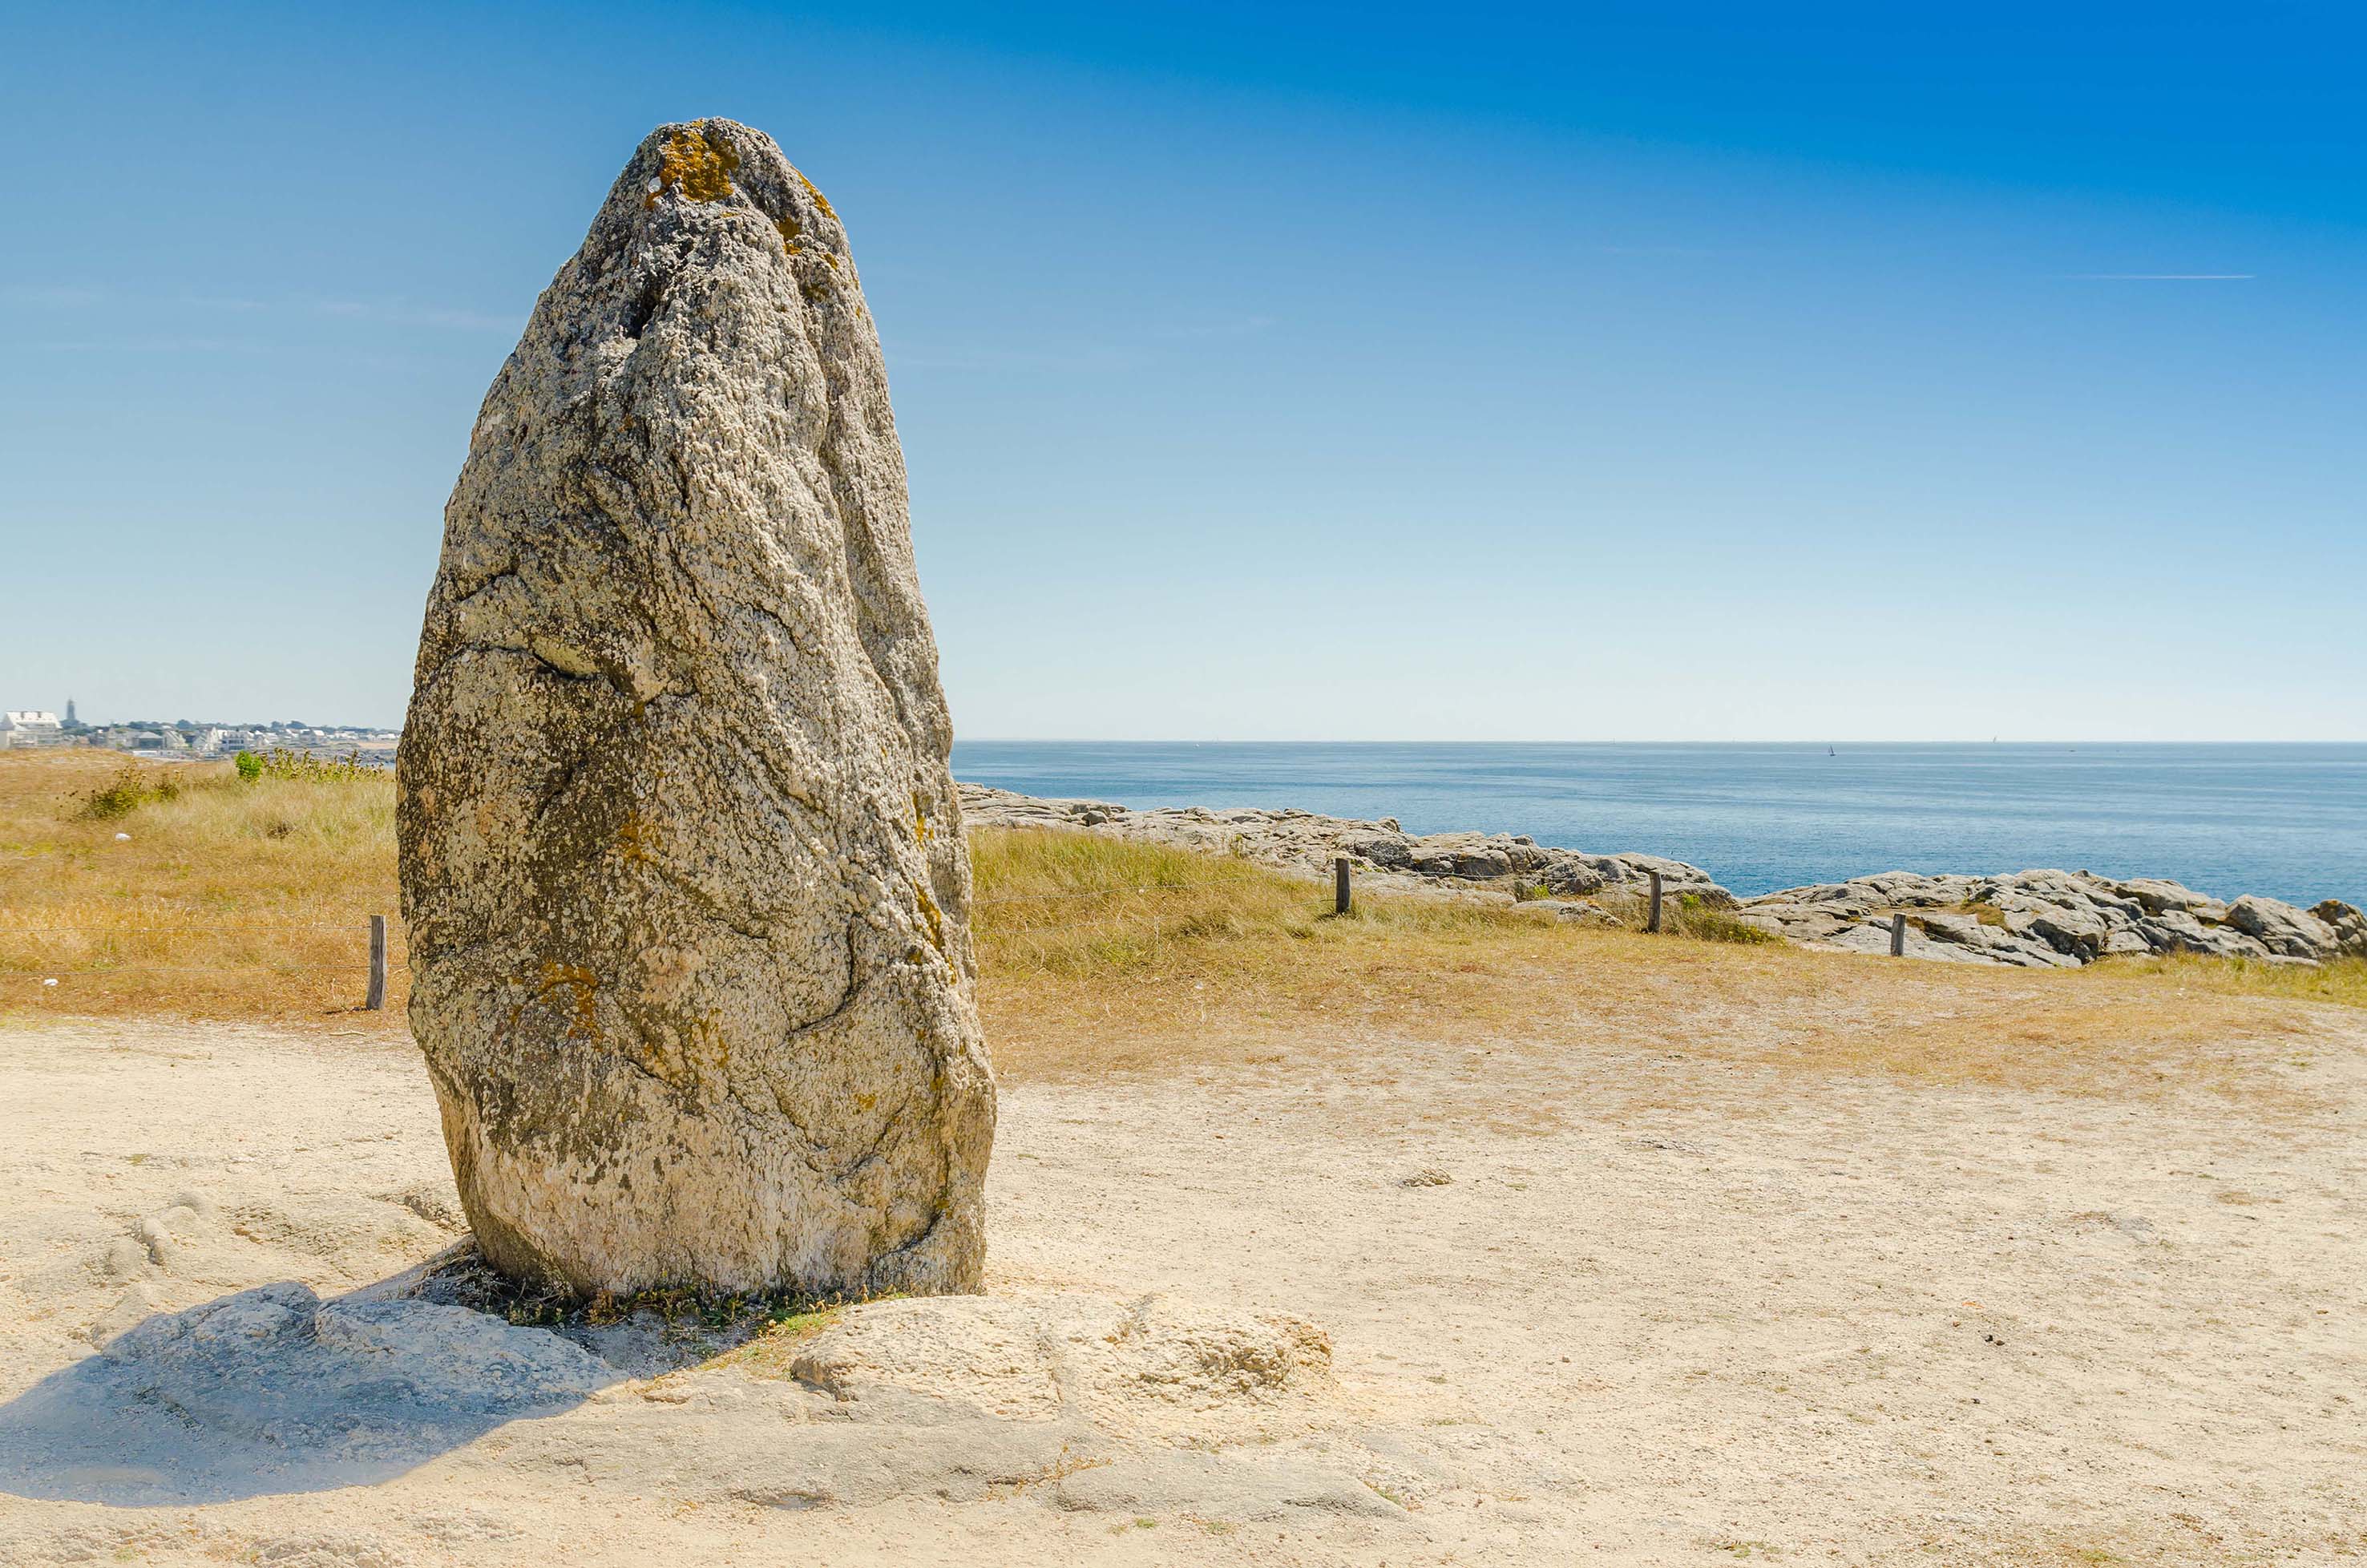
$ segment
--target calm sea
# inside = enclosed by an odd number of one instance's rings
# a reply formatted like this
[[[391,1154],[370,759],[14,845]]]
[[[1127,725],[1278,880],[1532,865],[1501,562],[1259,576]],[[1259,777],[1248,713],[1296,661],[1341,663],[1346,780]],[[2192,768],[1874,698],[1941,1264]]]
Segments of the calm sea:
[[[1599,852],[1641,850],[1693,862],[1740,894],[1886,870],[1992,872],[2043,867],[2169,878],[2223,897],[2255,892],[2306,905],[2328,895],[2367,904],[2367,744],[2149,745],[1931,744],[1437,744],[959,742],[954,751],[957,777],[1033,794],[1095,798],[1129,805],[1290,806],[1355,818],[1396,817],[1410,833],[1465,829],[1529,834],[1541,843]]]

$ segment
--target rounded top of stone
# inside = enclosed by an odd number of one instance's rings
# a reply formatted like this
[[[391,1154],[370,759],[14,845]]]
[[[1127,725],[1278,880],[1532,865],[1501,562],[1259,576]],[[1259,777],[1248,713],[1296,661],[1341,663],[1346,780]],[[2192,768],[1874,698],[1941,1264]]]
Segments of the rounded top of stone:
[[[642,140],[614,186],[601,217],[634,226],[634,219],[651,215],[664,224],[681,219],[726,218],[750,211],[766,220],[787,256],[817,259],[833,272],[852,268],[849,246],[835,210],[822,192],[790,162],[769,134],[720,116],[660,125]]]

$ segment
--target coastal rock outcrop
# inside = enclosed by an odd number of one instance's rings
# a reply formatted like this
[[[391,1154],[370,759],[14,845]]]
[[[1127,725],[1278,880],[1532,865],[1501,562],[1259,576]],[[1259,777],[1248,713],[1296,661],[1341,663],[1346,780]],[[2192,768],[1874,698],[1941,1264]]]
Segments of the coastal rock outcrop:
[[[2029,870],[2010,875],[1983,877],[1893,872],[1770,893],[1743,901],[1736,917],[1796,941],[1886,952],[1891,915],[1903,912],[1917,937],[1957,952],[1930,954],[2026,967],[2077,966],[2102,957],[2186,952],[2271,961],[2323,962],[2346,950],[2338,937],[2339,913],[2351,907],[2328,900],[2336,914],[2305,912],[2275,900],[2248,895],[2227,903],[2158,879],[2114,880],[2082,871]]]
[[[762,132],[717,119],[662,127],[640,144],[490,389],[448,507],[400,762],[398,832],[413,982],[411,1022],[430,1067],[462,1203],[486,1257],[504,1272],[595,1292],[689,1283],[719,1290],[948,1292],[978,1288],[994,1090],[973,1001],[969,866],[948,756],[951,732],[911,550],[905,478],[879,347],[842,225],[827,201]]]
[[[2355,906],[2339,900],[2327,899],[2312,907],[2309,913],[2324,924],[2332,934],[2339,952],[2345,956],[2367,958],[2367,915]]]
[[[2274,955],[2321,961],[2337,955],[2338,946],[2334,927],[2312,914],[2274,899],[2249,894],[2239,897],[2227,906],[2226,924],[2255,939]]]
[[[1466,833],[1408,835],[1395,820],[1356,821],[1289,809],[1130,808],[1104,801],[1036,798],[965,781],[960,787],[968,818],[984,825],[1072,828],[1242,856],[1309,877],[1328,874],[1335,856],[1350,856],[1362,880],[1382,888],[1500,898],[1546,896],[1572,922],[1619,926],[1629,922],[1590,901],[1605,892],[1633,917],[1634,899],[1657,869],[1668,897],[1732,912],[1733,919],[1789,941],[1887,955],[1894,915],[1907,915],[1906,957],[2030,968],[2076,968],[2106,957],[2189,953],[2290,964],[2321,963],[2341,955],[2367,957],[2367,915],[2350,904],[2329,899],[2308,910],[2255,894],[2226,902],[2163,879],[2115,879],[2047,869],[1989,876],[1891,871],[1737,900],[1698,867],[1637,852],[1601,855],[1537,845],[1530,836]]]
[[[1344,855],[1379,885],[1510,893],[1513,888],[1576,900],[1608,891],[1638,894],[1657,870],[1668,899],[1691,898],[1715,908],[1731,907],[1734,897],[1700,869],[1674,859],[1636,853],[1600,855],[1539,845],[1530,836],[1468,832],[1410,835],[1393,819],[1368,821],[1333,817],[1294,809],[1131,808],[1100,801],[1041,799],[966,781],[960,787],[966,818],[981,825],[1084,828],[1118,836],[1240,855],[1268,865],[1309,875],[1328,875],[1336,858]]]

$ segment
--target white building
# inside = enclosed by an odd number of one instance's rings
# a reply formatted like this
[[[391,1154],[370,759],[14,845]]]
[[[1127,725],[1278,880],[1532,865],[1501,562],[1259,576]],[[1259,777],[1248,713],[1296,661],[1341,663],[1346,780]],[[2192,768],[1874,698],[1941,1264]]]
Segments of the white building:
[[[7,710],[0,714],[0,745],[29,745],[57,739],[62,733],[62,723],[55,712],[47,710]]]

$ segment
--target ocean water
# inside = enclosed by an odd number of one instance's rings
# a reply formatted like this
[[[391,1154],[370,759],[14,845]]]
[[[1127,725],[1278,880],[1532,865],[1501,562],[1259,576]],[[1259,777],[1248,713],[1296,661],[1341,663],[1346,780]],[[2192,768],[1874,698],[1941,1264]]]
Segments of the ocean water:
[[[1355,818],[1396,817],[1410,833],[1466,829],[1532,835],[1539,843],[1598,852],[1648,851],[1694,863],[1741,895],[1884,870],[1997,872],[2043,867],[2169,878],[2225,898],[2253,892],[2306,905],[2329,895],[2367,905],[2367,744],[1210,744],[1204,743],[957,742],[953,765],[959,778],[1037,795],[1096,798],[1128,805],[1288,806]]]

